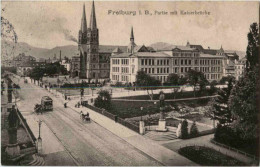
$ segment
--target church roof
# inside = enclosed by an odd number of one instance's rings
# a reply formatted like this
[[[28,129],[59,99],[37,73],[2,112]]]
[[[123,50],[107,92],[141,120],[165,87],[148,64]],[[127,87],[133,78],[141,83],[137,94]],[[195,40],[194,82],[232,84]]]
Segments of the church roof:
[[[131,53],[120,53],[122,54],[112,55],[111,58],[128,58],[133,54]]]
[[[118,47],[116,48],[111,52],[114,53],[123,53],[123,51]]]
[[[123,52],[127,52],[127,46],[121,46],[107,45],[99,45],[99,53],[111,53],[117,48],[121,50]]]

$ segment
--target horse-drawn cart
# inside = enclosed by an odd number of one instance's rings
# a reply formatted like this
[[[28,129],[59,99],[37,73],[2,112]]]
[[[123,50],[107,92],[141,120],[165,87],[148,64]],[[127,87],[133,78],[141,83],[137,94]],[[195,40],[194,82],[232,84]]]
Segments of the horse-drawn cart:
[[[89,113],[85,114],[81,111],[80,114],[80,119],[84,122],[90,122],[91,121],[89,115]]]

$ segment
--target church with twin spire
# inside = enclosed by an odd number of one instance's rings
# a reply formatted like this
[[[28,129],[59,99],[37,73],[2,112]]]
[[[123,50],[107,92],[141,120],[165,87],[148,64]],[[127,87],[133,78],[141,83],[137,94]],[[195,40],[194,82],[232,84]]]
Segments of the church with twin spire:
[[[91,14],[90,18],[89,27],[87,27],[87,23],[85,9],[85,3],[83,6],[83,12],[81,22],[81,27],[79,31],[78,42],[78,48],[80,56],[80,66],[79,77],[83,79],[89,79],[87,78],[95,79],[99,78],[100,73],[99,60],[99,34],[96,21],[95,8],[94,2],[93,0]]]
[[[79,58],[75,59],[78,63],[79,67],[73,68],[71,70],[71,77],[78,77],[81,79],[87,79],[91,82],[103,81],[110,78],[110,57],[113,55],[123,53],[133,53],[139,47],[135,44],[134,39],[133,27],[131,28],[130,41],[129,46],[99,45],[99,30],[97,26],[96,16],[95,9],[95,4],[93,0],[92,5],[90,18],[89,25],[87,23],[85,7],[85,3],[83,6],[83,9],[80,28],[78,38],[78,42]],[[72,67],[76,67],[77,62],[72,62]]]

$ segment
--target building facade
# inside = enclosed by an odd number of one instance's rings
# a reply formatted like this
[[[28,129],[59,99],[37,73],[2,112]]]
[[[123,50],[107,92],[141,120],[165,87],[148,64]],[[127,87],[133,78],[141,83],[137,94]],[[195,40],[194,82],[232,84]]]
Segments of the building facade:
[[[128,46],[127,52],[122,53],[122,52],[112,54],[110,62],[110,78],[113,83],[119,82],[126,83],[134,83],[136,79],[137,72],[141,70],[154,77],[164,83],[167,81],[167,77],[172,73],[178,74],[179,76],[183,76],[191,69],[203,72],[207,80],[211,81],[215,80],[218,81],[224,76],[231,75],[235,75],[235,62],[239,57],[234,53],[225,53],[222,47],[218,50],[213,50],[208,49],[204,51],[203,47],[199,45],[190,45],[188,42],[186,46],[172,46],[159,50],[155,52],[154,49],[144,46],[137,46],[134,42],[133,28],[131,28],[130,43]]]
[[[70,67],[70,76],[74,78],[75,77],[79,77],[80,69],[80,57],[78,56],[73,56],[71,60]]]
[[[246,58],[245,57],[240,60],[236,61],[235,66],[235,76],[236,80],[239,80],[239,77],[240,79],[243,75],[246,67]]]
[[[114,51],[115,53],[117,48],[123,52],[127,52],[127,46],[117,46],[103,45],[99,45],[99,31],[97,25],[94,2],[92,2],[92,7],[89,25],[89,28],[87,25],[87,21],[85,11],[85,4],[83,7],[83,12],[81,22],[81,27],[79,31],[78,41],[78,45],[79,55],[80,60],[79,71],[76,67],[78,63],[76,59],[72,60],[71,64],[71,68],[70,72],[72,77],[78,77],[82,79],[87,79],[91,82],[101,81],[109,79],[110,73],[110,58]]]

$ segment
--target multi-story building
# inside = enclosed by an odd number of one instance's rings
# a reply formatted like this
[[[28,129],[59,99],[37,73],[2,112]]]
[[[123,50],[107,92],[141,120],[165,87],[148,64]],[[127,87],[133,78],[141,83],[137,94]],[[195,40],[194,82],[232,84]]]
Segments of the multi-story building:
[[[237,55],[234,53],[225,53],[222,47],[218,50],[214,50],[208,49],[205,51],[202,46],[198,45],[190,45],[188,42],[186,46],[170,46],[160,50],[156,52],[152,49],[144,46],[137,46],[134,42],[133,30],[132,28],[130,38],[130,43],[128,47],[127,52],[123,53],[124,52],[113,53],[111,57],[110,66],[110,78],[112,82],[121,82],[125,83],[129,82],[132,83],[136,81],[137,71],[141,70],[161,81],[162,83],[166,82],[169,74],[174,73],[180,76],[184,76],[186,72],[192,69],[203,72],[207,80],[211,81],[216,80],[220,80],[223,76],[228,75],[234,75],[234,64],[231,64],[237,60]],[[230,67],[233,70],[229,70]]]
[[[246,57],[243,58],[235,62],[235,77],[237,81],[240,77],[244,76],[243,75],[245,70],[246,64]]]
[[[47,64],[44,62],[30,62],[28,63],[28,62],[21,65],[18,67],[17,68],[17,74],[20,76],[29,76],[30,73],[33,68],[36,67],[45,68],[43,67]]]
[[[70,76],[73,77],[78,77],[80,72],[80,57],[78,56],[73,56],[71,60],[70,67]]]
[[[222,47],[218,50],[214,49],[207,48],[209,49],[205,49],[200,45],[191,45],[188,41],[186,46],[188,46],[192,48],[197,48],[199,50],[200,54],[204,54],[216,56],[223,56],[223,62],[222,60],[223,66],[223,71],[222,69],[223,76],[227,76],[230,75],[234,76],[235,74],[235,63],[238,59],[239,61],[239,57],[236,52],[225,51]]]

